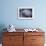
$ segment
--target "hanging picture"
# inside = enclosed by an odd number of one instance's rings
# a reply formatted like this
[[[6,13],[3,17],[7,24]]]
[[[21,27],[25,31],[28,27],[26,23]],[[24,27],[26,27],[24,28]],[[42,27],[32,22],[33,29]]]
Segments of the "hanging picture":
[[[18,10],[18,19],[33,19],[34,15],[34,8],[30,7],[19,7]]]

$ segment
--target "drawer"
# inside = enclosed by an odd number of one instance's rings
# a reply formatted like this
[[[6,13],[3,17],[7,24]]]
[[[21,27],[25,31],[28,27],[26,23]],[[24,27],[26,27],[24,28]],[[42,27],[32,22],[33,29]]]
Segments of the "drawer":
[[[4,32],[3,35],[6,36],[23,36],[23,32]]]
[[[23,44],[23,39],[21,38],[15,38],[17,39],[9,40],[4,40],[3,42],[3,46],[22,46]]]
[[[2,46],[15,46],[17,45],[11,44],[2,44]]]
[[[44,46],[44,44],[32,44],[32,46]]]
[[[32,36],[32,43],[35,44],[43,44],[44,42],[44,36]]]
[[[9,44],[11,43],[7,44],[2,44],[2,46],[23,46],[23,43],[17,44],[19,43],[15,44]]]
[[[30,35],[35,36],[44,36],[45,35],[44,32],[26,32],[25,31],[24,36],[32,36]]]
[[[6,36],[4,37],[3,38],[3,43],[7,43],[5,44],[12,43],[19,42],[23,41],[23,36]]]

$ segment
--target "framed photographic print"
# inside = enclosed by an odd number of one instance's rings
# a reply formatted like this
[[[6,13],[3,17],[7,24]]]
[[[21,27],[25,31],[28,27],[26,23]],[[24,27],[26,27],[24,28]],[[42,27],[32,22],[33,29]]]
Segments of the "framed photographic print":
[[[18,10],[18,19],[33,19],[34,17],[34,8],[30,7],[19,7]]]

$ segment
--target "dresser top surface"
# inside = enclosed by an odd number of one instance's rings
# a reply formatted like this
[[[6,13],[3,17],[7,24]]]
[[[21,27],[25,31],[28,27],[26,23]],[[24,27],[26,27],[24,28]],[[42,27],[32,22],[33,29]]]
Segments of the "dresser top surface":
[[[16,29],[16,32],[27,32],[23,29]],[[33,31],[27,31],[31,33],[36,32],[34,33],[39,32],[45,32],[41,30],[37,30],[39,31],[35,31],[31,32]]]

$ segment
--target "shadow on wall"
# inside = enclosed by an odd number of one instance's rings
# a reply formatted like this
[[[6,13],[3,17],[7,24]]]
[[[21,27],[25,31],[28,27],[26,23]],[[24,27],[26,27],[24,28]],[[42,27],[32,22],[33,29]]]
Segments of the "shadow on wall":
[[[3,24],[0,24],[0,43],[2,43],[2,38],[3,34],[2,33],[7,31],[3,29],[7,27]]]

